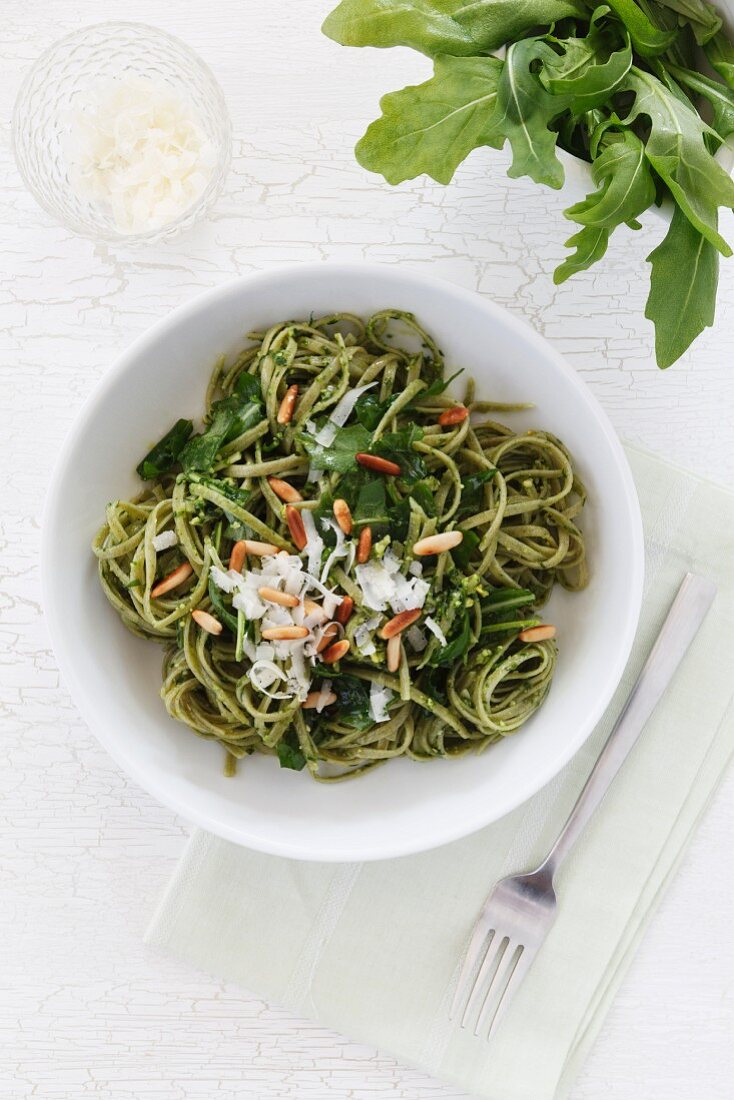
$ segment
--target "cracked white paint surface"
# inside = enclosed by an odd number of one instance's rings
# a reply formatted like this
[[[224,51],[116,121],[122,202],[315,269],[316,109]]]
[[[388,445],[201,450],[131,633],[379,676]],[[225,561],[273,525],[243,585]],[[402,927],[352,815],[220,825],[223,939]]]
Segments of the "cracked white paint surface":
[[[58,678],[41,617],[37,566],[41,507],[50,469],[80,404],[121,348],[172,307],[233,275],[285,260],[365,258],[423,267],[495,298],[543,332],[591,385],[623,436],[724,482],[734,480],[734,261],[723,270],[717,327],[703,336],[685,362],[662,376],[651,361],[651,331],[642,317],[646,287],[642,259],[658,240],[660,225],[621,234],[595,271],[554,289],[550,276],[570,229],[561,219],[562,196],[504,176],[505,158],[493,152],[475,154],[449,189],[421,181],[392,190],[357,167],[350,148],[385,90],[422,78],[428,62],[407,52],[343,51],[319,37],[325,0],[213,0],[127,0],[123,17],[155,23],[183,37],[214,67],[230,103],[236,139],[233,171],[212,218],[180,240],[134,252],[84,242],[51,223],[23,189],[11,159],[8,120],[20,76],[44,47],[82,23],[120,17],[123,9],[109,0],[5,0],[0,58],[0,373],[4,425],[0,440],[0,704],[2,716],[0,938],[0,1098],[66,1100],[93,1095],[115,1100],[274,1100],[287,1097],[344,1100],[464,1100],[457,1091],[312,1024],[297,1021],[230,985],[223,985],[143,947],[141,933],[183,846],[188,827],[126,779],[84,728]],[[572,1095],[577,1100],[721,1100],[734,1095],[734,941],[731,930],[734,785],[730,777],[709,813],[655,921]]]

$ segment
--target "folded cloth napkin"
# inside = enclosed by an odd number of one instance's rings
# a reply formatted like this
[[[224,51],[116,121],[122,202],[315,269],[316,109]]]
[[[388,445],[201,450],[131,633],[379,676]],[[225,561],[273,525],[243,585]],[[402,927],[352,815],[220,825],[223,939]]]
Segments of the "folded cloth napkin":
[[[566,1096],[653,912],[734,751],[734,684],[728,640],[734,632],[734,494],[633,450],[629,455],[640,498],[646,535],[647,575],[641,622],[631,660],[608,713],[578,755],[552,783],[510,815],[469,838],[417,856],[360,865],[311,864],[265,856],[202,833],[195,833],[148,932],[149,940],[222,977],[236,981],[295,1012],[378,1047],[488,1100],[538,1100]],[[707,620],[629,760],[558,877],[559,917],[549,937],[490,1044],[449,1023],[448,1010],[460,959],[482,901],[496,878],[531,867],[543,856],[572,805],[640,669],[685,571],[706,574],[720,589]]]

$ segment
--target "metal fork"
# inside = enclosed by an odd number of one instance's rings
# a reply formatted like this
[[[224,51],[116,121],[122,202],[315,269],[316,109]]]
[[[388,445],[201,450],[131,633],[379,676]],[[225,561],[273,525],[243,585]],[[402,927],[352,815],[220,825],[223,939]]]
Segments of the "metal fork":
[[[676,671],[704,619],[717,590],[711,581],[689,573],[684,579],[640,675],[587,780],[572,811],[545,860],[536,870],[500,879],[487,897],[469,942],[450,1013],[451,1018],[461,1017],[462,1028],[474,1022],[474,1034],[492,1036],[510,1001],[531,966],[555,919],[557,903],[553,885],[554,875],[594,813]]]

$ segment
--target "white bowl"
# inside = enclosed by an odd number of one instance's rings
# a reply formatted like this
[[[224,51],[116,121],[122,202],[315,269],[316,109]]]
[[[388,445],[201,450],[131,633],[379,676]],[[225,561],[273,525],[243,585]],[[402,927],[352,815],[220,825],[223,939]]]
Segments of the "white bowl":
[[[298,859],[344,861],[392,857],[427,849],[464,836],[511,811],[547,783],[578,750],[606,708],[627,661],[638,619],[643,579],[643,539],[636,493],[626,459],[609,421],[583,383],[546,341],[521,321],[475,293],[394,265],[302,264],[241,278],[202,295],[158,323],[117,360],[87,403],[67,441],[49,490],[42,556],[45,608],[61,671],[84,719],[123,769],[162,802],[209,831],[252,848]],[[513,425],[546,427],[566,441],[590,493],[584,522],[593,579],[583,594],[554,593],[548,617],[559,626],[560,656],[549,699],[523,730],[479,756],[420,763],[397,759],[356,780],[334,785],[315,784],[306,774],[280,769],[272,757],[246,758],[235,779],[224,778],[222,750],[168,717],[159,696],[162,650],[125,630],[100,590],[90,544],[108,501],[140,491],[133,467],[148,447],[178,416],[200,416],[209,372],[217,356],[239,350],[246,332],[282,320],[346,309],[364,315],[388,306],[413,311],[438,339],[451,368],[461,365],[476,377],[479,396],[504,401],[534,401],[536,410],[511,417]]]

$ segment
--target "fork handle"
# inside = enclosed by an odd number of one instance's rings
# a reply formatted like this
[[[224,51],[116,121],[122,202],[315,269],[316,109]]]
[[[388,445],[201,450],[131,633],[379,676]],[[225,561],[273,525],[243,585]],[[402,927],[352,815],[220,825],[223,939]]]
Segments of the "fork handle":
[[[628,754],[638,739],[651,714],[674,675],[681,661],[697,633],[716,594],[716,586],[705,578],[688,573],[684,579],[646,662],[558,838],[541,866],[552,875],[568,854],[606,793]]]

